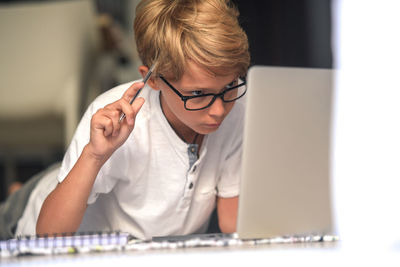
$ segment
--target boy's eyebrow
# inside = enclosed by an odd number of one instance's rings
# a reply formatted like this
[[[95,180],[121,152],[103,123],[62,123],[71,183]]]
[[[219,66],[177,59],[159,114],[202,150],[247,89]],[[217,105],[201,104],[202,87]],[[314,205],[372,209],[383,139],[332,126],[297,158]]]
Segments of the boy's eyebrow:
[[[213,90],[215,89],[205,88],[198,87],[194,88],[187,87],[185,88],[180,89],[182,90],[189,91],[204,90]],[[234,82],[240,78],[234,78],[231,82],[227,83],[224,87],[219,89],[219,90],[223,90],[225,87],[233,82]]]

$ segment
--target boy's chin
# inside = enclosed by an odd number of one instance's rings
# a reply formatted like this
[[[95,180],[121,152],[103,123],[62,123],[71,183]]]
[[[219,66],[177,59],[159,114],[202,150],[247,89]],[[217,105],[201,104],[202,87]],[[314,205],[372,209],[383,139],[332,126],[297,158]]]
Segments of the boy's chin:
[[[200,127],[202,128],[196,129],[195,128],[195,132],[199,133],[197,134],[206,135],[212,133],[216,131],[217,131],[220,126],[221,125],[209,125],[205,126]]]

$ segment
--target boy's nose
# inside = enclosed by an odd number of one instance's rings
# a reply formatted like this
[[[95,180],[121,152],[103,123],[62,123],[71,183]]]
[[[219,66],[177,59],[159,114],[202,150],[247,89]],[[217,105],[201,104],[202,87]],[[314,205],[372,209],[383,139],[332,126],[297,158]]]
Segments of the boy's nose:
[[[225,109],[225,102],[219,97],[217,97],[214,102],[209,108],[209,115],[211,116],[220,117],[224,115]]]

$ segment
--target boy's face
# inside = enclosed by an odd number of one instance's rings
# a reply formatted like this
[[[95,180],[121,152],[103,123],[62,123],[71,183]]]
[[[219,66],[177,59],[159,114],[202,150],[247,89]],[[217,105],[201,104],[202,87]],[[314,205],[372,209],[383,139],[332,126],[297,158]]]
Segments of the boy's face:
[[[184,103],[178,95],[163,81],[159,77],[155,81],[157,89],[161,90],[161,102],[165,116],[174,129],[189,142],[192,141],[185,138],[191,138],[195,132],[201,134],[208,134],[217,130],[224,119],[233,107],[234,102],[224,103],[221,98],[217,98],[212,105],[205,109],[194,111],[190,111],[184,108]],[[193,62],[189,62],[187,70],[179,81],[170,81],[166,78],[171,85],[175,88],[183,95],[188,96],[197,95],[200,93],[212,93],[216,94],[222,92],[228,85],[237,80],[237,75],[233,73],[226,76],[212,76],[205,70],[201,68]]]

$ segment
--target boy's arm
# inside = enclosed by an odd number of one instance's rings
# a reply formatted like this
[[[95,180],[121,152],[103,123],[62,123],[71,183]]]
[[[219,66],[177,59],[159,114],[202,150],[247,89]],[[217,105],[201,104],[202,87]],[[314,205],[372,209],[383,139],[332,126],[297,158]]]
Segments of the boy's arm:
[[[87,201],[98,173],[103,165],[115,151],[119,147],[126,141],[133,129],[137,112],[138,112],[145,101],[141,98],[137,98],[131,106],[129,102],[139,89],[145,85],[141,82],[134,84],[126,91],[121,99],[99,110],[93,115],[90,125],[90,141],[84,148],[80,156],[74,166],[63,181],[59,184],[46,199],[42,205],[36,226],[36,231],[38,235],[48,234],[76,232],[78,229],[83,218],[87,205]],[[125,113],[126,117],[123,121],[119,122],[121,112]]]
[[[238,201],[239,197],[237,196],[238,197],[227,198],[217,197],[217,208],[218,218],[220,230],[224,233],[232,233],[236,232],[237,210],[238,212]]]
[[[87,206],[86,204],[96,177],[103,163],[90,155],[90,146],[86,145],[82,152],[82,153],[72,169],[62,183],[58,184],[56,188],[52,191],[43,203],[37,223],[36,228],[36,233],[40,235],[58,233],[67,233],[76,232],[79,227]]]

